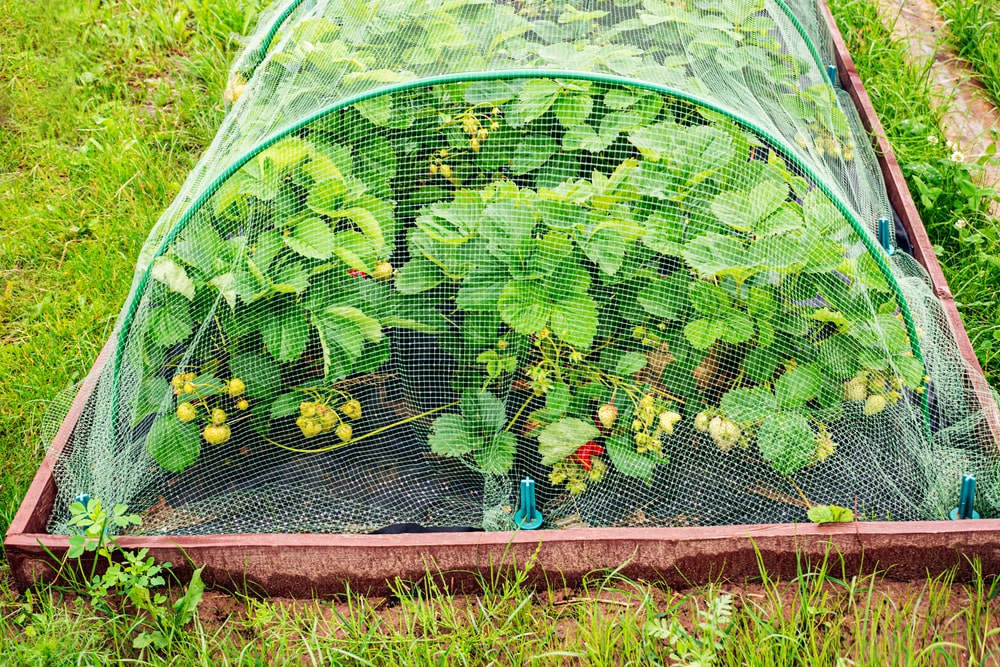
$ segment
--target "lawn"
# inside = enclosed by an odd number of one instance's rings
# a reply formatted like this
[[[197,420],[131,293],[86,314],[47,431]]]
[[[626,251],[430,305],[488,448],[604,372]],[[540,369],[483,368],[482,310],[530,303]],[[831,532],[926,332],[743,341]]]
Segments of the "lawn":
[[[986,91],[995,104],[1000,104],[1000,3],[996,0],[987,0],[979,2],[971,0],[942,0],[939,4],[941,14],[949,23],[948,41],[962,58],[971,65],[977,74],[976,78]]]
[[[771,581],[764,571],[757,581],[672,592],[656,582],[631,582],[612,572],[595,573],[584,587],[565,591],[556,581],[546,590],[534,590],[521,579],[483,582],[486,593],[471,598],[428,587],[397,586],[396,594],[384,599],[345,598],[333,601],[261,601],[242,594],[207,593],[198,621],[179,630],[165,650],[132,645],[149,626],[149,617],[62,591],[45,590],[18,597],[0,563],[0,664],[179,664],[542,664],[650,664],[703,659],[702,664],[992,664],[997,624],[991,576],[955,584],[948,576],[905,584],[883,583],[879,572],[860,578],[844,577],[834,556],[826,566],[814,564],[792,582]],[[5,531],[44,453],[43,437],[53,431],[45,412],[84,376],[110,333],[129,288],[136,257],[146,235],[212,137],[221,117],[229,59],[257,15],[252,2],[195,0],[32,3],[0,0],[0,370],[0,529]],[[969,187],[976,166],[954,162],[940,129],[942,101],[933,98],[928,70],[910,65],[866,0],[836,0],[834,11],[905,173],[989,380],[1000,388],[1000,320],[993,294],[1000,277],[1000,241],[995,220],[985,213],[988,194]],[[1000,90],[995,34],[997,6],[954,0],[944,6],[958,29],[954,39],[990,91]]]

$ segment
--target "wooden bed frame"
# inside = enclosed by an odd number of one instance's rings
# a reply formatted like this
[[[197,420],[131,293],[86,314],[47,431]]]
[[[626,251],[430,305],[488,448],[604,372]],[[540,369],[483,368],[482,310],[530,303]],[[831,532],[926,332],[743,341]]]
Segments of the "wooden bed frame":
[[[863,522],[836,525],[784,524],[681,528],[608,528],[547,530],[513,533],[438,533],[391,535],[250,534],[172,537],[122,537],[118,543],[127,548],[148,548],[157,559],[172,561],[181,577],[204,565],[203,577],[209,585],[261,594],[305,596],[338,594],[346,590],[382,595],[393,580],[416,581],[432,575],[448,585],[469,590],[476,587],[476,572],[494,571],[524,563],[539,549],[532,577],[573,585],[593,569],[620,568],[623,574],[683,586],[724,577],[739,580],[759,574],[758,555],[770,574],[794,577],[802,559],[813,562],[829,554],[844,561],[845,576],[876,565],[892,578],[912,579],[958,566],[961,576],[971,573],[970,558],[980,558],[984,572],[1000,572],[1000,520],[918,522]],[[840,81],[853,100],[873,141],[891,201],[906,228],[918,260],[926,269],[978,389],[977,399],[985,412],[995,443],[1000,442],[1000,418],[951,294],[885,134],[827,7],[822,7],[833,34]],[[104,363],[112,353],[110,345],[103,350],[74,402],[8,530],[4,547],[18,589],[54,579],[55,569],[49,553],[61,558],[68,548],[67,537],[45,533],[56,493],[53,467],[70,436]]]

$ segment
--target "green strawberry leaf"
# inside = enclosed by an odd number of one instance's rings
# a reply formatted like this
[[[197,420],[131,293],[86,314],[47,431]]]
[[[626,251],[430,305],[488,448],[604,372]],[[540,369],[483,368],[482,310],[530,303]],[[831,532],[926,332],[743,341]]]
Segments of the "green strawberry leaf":
[[[837,523],[849,523],[855,520],[852,510],[834,505],[814,505],[808,509],[807,514],[809,520],[816,524]]]
[[[787,409],[799,407],[817,396],[821,389],[823,377],[821,367],[817,364],[805,364],[783,373],[776,383],[775,390],[778,408]]]
[[[567,457],[589,441],[594,440],[599,437],[600,433],[594,424],[577,418],[567,417],[559,420],[540,429],[538,434],[539,450],[542,465],[551,466]]]
[[[665,463],[665,459],[655,459],[648,455],[642,455],[637,452],[635,447],[629,440],[615,435],[607,440],[606,447],[611,460],[617,470],[624,475],[637,478],[642,480],[651,486],[655,468],[658,463]]]
[[[466,429],[465,419],[459,415],[449,414],[440,416],[432,422],[430,435],[428,442],[432,452],[440,456],[457,457],[473,452],[473,443]]]
[[[516,441],[514,434],[509,432],[500,432],[490,439],[483,441],[482,445],[476,448],[475,457],[476,464],[484,472],[496,475],[505,475],[513,466]]]
[[[179,473],[193,465],[200,455],[201,439],[198,427],[195,423],[182,423],[173,413],[160,416],[154,423],[147,436],[146,443],[147,451],[156,463],[169,472]]]
[[[332,257],[336,244],[335,237],[329,226],[320,217],[310,216],[305,216],[292,224],[291,234],[283,237],[286,245],[293,251],[307,258],[322,260],[326,260]]]
[[[759,386],[750,389],[742,388],[732,390],[723,395],[721,402],[721,406],[725,414],[734,421],[740,424],[749,424],[765,418],[776,410],[776,400],[774,395],[767,386]]]
[[[815,437],[806,417],[795,413],[775,412],[765,418],[758,433],[758,446],[763,458],[771,463],[775,470],[783,474],[790,474],[804,467],[812,461],[816,447]]]

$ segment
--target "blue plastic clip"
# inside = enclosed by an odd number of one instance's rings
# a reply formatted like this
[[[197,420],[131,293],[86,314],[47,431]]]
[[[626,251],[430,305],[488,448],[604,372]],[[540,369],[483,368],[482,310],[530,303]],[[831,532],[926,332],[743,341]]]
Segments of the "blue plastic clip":
[[[828,77],[830,81],[831,85],[836,87],[839,83],[839,79],[838,70],[835,65],[828,65],[827,70]]]
[[[74,502],[78,502],[82,504],[85,508],[88,506],[90,498],[89,494],[84,493],[79,495],[74,498]]]
[[[979,513],[974,510],[975,491],[976,481],[975,477],[968,474],[963,474],[958,507],[952,509],[948,517],[952,520],[975,519],[980,519]]]
[[[514,520],[517,526],[526,530],[531,530],[539,528],[542,524],[543,519],[541,514],[536,507],[535,494],[535,482],[529,476],[520,481],[520,506],[514,516]]]
[[[891,222],[889,218],[878,218],[878,241],[887,254],[891,256],[896,252],[891,242],[890,225]]]

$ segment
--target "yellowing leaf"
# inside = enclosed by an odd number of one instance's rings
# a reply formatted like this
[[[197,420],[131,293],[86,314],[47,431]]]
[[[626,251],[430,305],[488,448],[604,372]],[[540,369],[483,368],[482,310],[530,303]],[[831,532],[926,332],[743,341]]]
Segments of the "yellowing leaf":
[[[834,505],[814,505],[808,509],[807,516],[813,522],[818,524],[835,523],[848,523],[854,521],[855,518],[852,510]]]
[[[209,283],[216,287],[229,305],[231,309],[235,309],[236,304],[235,277],[233,272],[229,272],[215,277]]]
[[[542,465],[550,466],[564,459],[586,443],[600,436],[598,429],[591,423],[575,418],[564,418],[543,428],[538,435],[539,443],[539,452],[542,457],[541,461]]]
[[[168,257],[158,257],[154,262],[151,271],[151,277],[167,286],[171,290],[184,296],[189,300],[193,300],[195,292],[195,286],[183,267]]]

